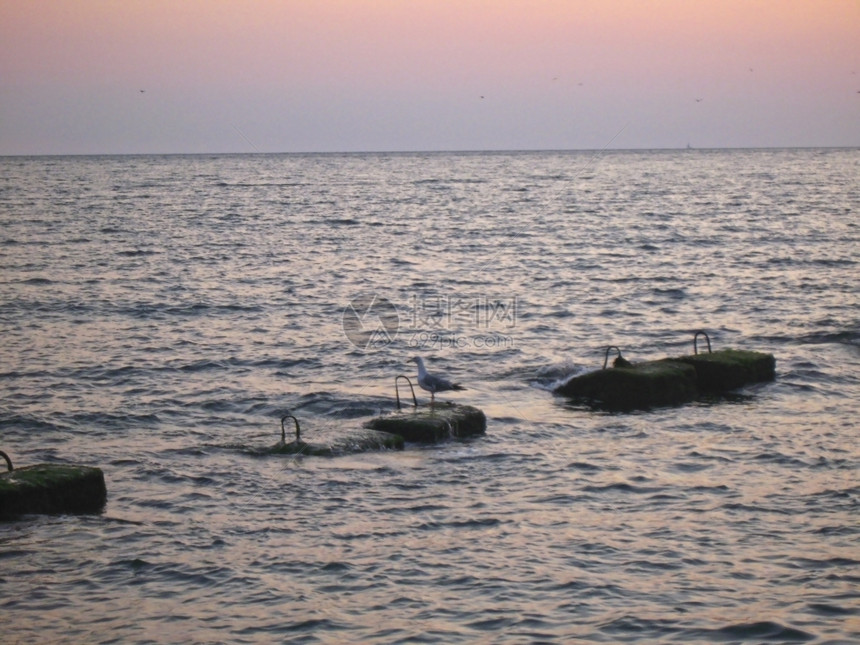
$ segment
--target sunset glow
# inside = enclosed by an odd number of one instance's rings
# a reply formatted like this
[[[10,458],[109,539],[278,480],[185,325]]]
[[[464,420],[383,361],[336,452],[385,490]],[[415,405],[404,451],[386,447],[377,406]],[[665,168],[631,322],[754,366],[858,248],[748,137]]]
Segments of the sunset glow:
[[[210,0],[114,2],[110,0],[4,0],[0,8],[0,154],[61,153],[204,152],[570,148],[601,148],[624,127],[613,147],[860,146],[860,3],[847,0],[771,0],[692,3],[680,0],[585,2],[562,0],[422,0],[216,1]]]

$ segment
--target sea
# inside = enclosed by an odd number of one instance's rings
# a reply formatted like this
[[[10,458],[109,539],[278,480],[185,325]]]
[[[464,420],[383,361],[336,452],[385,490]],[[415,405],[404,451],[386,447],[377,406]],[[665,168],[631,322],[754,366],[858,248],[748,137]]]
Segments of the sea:
[[[0,523],[0,629],[4,643],[860,643],[860,148],[831,149],[700,150],[0,157],[0,447],[18,467],[41,463],[81,463],[103,469],[109,497],[102,513],[26,516]],[[776,360],[776,380],[686,405],[619,413],[560,398],[552,390],[571,376],[602,367],[610,345],[632,362],[693,353],[730,347],[772,353]],[[281,417],[294,415],[305,442],[330,443],[413,398],[402,375],[416,381],[414,357],[467,389],[438,395],[440,402],[473,405],[487,414],[486,435],[394,450],[321,456],[265,454],[281,437]]]

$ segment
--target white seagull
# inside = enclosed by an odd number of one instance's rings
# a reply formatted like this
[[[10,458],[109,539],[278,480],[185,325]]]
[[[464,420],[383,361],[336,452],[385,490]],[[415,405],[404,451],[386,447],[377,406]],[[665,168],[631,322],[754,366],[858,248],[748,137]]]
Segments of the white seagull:
[[[453,383],[446,379],[436,375],[430,374],[427,372],[422,358],[418,357],[413,357],[411,361],[417,363],[418,369],[418,383],[421,388],[431,393],[431,406],[434,406],[435,396],[436,392],[455,390],[464,390],[465,388],[457,383]]]

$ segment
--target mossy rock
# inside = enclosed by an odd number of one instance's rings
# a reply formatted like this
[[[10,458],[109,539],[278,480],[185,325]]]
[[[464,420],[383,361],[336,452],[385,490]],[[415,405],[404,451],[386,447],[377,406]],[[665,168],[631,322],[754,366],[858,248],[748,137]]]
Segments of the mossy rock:
[[[395,434],[368,429],[362,429],[338,438],[330,444],[314,443],[299,441],[284,442],[280,441],[270,447],[255,452],[256,454],[330,456],[385,450],[402,450],[404,446],[404,438]]]
[[[0,518],[6,519],[24,514],[89,513],[101,512],[106,502],[107,494],[103,472],[99,468],[77,465],[39,464],[20,468],[6,473],[0,473]]]
[[[722,394],[753,383],[773,381],[775,377],[775,360],[774,355],[748,350],[724,349],[711,353],[685,356],[669,360],[690,365],[695,369],[697,386],[701,393]]]
[[[576,376],[557,388],[554,393],[574,399],[583,400],[599,408],[623,411],[687,403],[707,394],[724,394],[752,383],[772,381],[775,377],[775,359],[773,355],[747,350],[724,349],[713,353],[691,355],[630,364],[625,361],[625,366],[599,370]]]
[[[695,400],[699,394],[696,385],[696,372],[693,366],[673,361],[664,360],[637,363],[627,367],[616,367],[589,372],[572,378],[567,382],[556,388],[555,393],[566,397],[584,400],[601,408],[623,411],[669,405],[677,405]]]
[[[453,437],[462,438],[486,433],[486,415],[480,410],[471,406],[448,403],[438,403],[433,406],[415,408],[409,411],[374,418],[364,424],[366,428],[399,435],[409,442],[422,443],[435,443]]]

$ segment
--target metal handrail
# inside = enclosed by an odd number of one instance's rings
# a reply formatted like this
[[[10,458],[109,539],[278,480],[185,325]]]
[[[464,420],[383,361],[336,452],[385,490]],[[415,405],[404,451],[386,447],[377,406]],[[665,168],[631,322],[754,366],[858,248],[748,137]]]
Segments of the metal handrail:
[[[694,354],[698,355],[698,351],[697,342],[699,335],[703,335],[707,342],[708,354],[712,353],[711,344],[708,334],[704,330],[700,330],[695,332],[694,339]]]
[[[295,425],[295,429],[296,443],[300,443],[300,429],[299,422],[297,418],[291,414],[285,414],[281,419],[281,425],[282,443],[286,444],[285,435],[285,420],[289,418],[293,419]]]
[[[414,407],[417,408],[418,406],[417,399],[412,382],[407,376],[403,375],[398,375],[395,379],[395,389],[397,410],[401,410],[401,405],[399,393],[399,384],[398,386],[399,379],[405,379],[409,385],[412,394]]]
[[[609,352],[613,349],[615,349],[617,353],[617,358],[623,358],[621,352],[620,348],[617,346],[607,346],[605,354],[604,364],[603,365],[603,369],[607,368]]]

